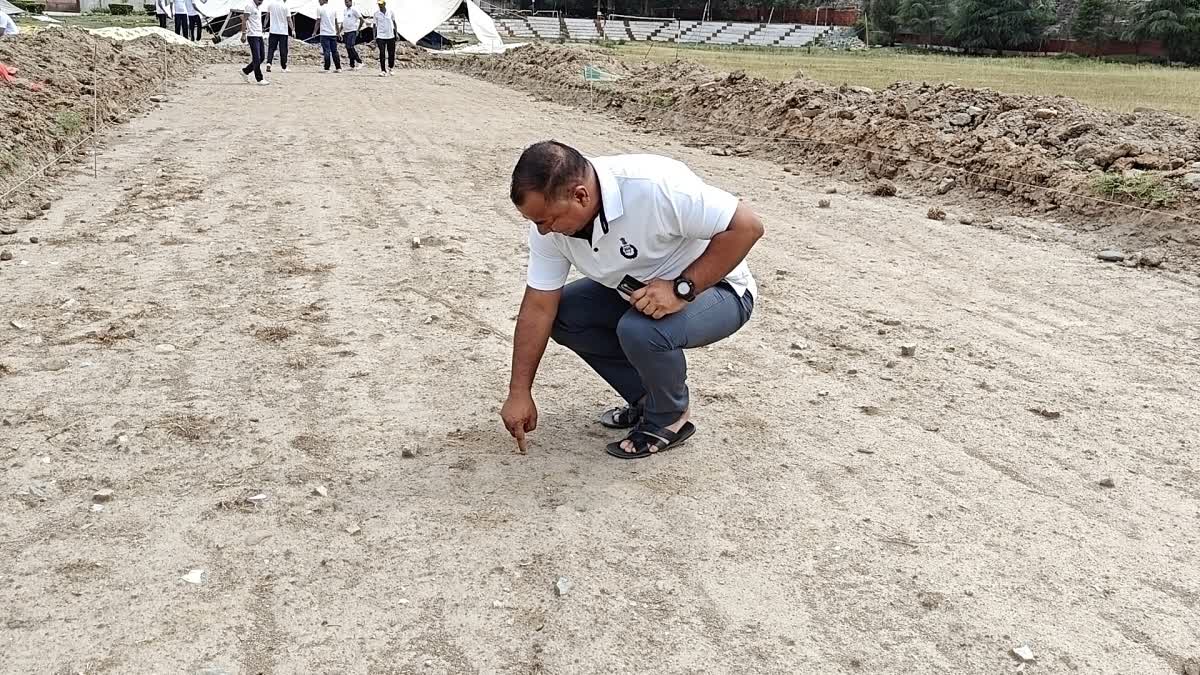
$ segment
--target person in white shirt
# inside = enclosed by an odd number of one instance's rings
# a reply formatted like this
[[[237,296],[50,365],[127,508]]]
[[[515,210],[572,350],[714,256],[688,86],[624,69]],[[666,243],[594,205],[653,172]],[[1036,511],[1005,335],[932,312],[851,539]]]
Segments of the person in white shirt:
[[[155,0],[155,10],[156,18],[158,19],[159,27],[165,29],[167,26],[167,20],[171,13],[171,4],[170,0]]]
[[[188,25],[188,38],[193,41],[200,41],[202,37],[202,25],[200,16],[196,8],[193,0],[186,0]]]
[[[358,34],[362,27],[364,20],[362,13],[353,6],[353,0],[345,0],[345,12],[342,18],[341,29],[343,40],[348,56],[350,70],[358,70],[363,61],[355,46]]]
[[[390,75],[394,67],[396,43],[397,38],[396,31],[397,20],[394,11],[387,7],[386,0],[378,0],[378,10],[374,15],[376,41],[380,65],[380,77]]]
[[[340,28],[336,10],[328,4],[328,0],[319,0],[318,33],[323,55],[323,72],[329,72],[331,59],[335,67],[335,73],[341,72],[339,51],[337,47],[337,39],[340,32]]]
[[[174,32],[178,35],[188,38],[188,0],[172,0],[172,13],[174,17]]]
[[[262,0],[247,0],[242,9],[241,41],[248,44],[251,54],[251,62],[241,70],[244,81],[249,82],[250,73],[254,74],[255,81],[260,85],[268,85],[269,81],[264,78],[261,68],[264,58],[264,49],[261,7]]]
[[[534,376],[550,338],[580,355],[627,403],[601,414],[602,425],[632,430],[624,440],[608,444],[607,453],[620,458],[644,457],[682,443],[696,431],[690,420],[685,349],[706,346],[732,335],[751,318],[757,288],[744,259],[765,231],[757,215],[732,194],[707,184],[683,163],[651,154],[586,158],[572,147],[548,140],[526,148],[513,171],[510,198],[522,215],[530,221],[527,286],[517,321],[509,393],[500,413],[504,424],[524,452],[525,434],[537,427],[537,409],[532,396]],[[566,284],[572,265],[585,277]]]
[[[0,38],[17,35],[21,32],[11,17],[0,10]]]
[[[266,10],[269,20],[269,32],[266,62],[267,73],[271,71],[274,58],[277,48],[279,52],[282,72],[287,72],[289,44],[289,36],[295,34],[294,20],[284,0],[267,0]]]

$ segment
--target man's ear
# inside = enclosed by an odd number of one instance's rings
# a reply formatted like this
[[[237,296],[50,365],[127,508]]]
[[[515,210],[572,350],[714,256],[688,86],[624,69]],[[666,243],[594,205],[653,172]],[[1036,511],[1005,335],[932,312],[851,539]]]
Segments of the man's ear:
[[[590,205],[591,196],[586,186],[581,184],[576,186],[573,191],[572,196],[575,201],[582,206],[586,207]]]

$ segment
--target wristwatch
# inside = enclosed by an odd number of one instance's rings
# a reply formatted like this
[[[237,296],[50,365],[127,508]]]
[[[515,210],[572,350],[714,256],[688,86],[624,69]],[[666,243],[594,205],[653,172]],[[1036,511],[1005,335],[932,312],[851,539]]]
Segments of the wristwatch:
[[[673,286],[675,295],[689,303],[695,299],[695,285],[691,280],[683,276],[674,279]]]

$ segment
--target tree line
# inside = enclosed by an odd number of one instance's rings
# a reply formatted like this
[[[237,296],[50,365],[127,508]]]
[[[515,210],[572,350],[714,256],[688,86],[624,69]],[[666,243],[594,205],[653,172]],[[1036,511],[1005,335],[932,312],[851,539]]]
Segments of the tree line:
[[[869,27],[872,44],[891,44],[899,32],[919,35],[970,52],[1000,51],[1036,47],[1056,21],[1053,0],[862,0],[863,28]],[[1114,39],[1136,42],[1161,40],[1170,60],[1200,64],[1200,0],[1079,0],[1069,35],[1063,35],[1095,45]],[[741,10],[753,10],[764,19],[774,11],[830,5],[820,0],[506,0],[520,9],[557,10],[569,16],[592,16],[595,12],[693,19],[733,20]]]
[[[873,36],[890,43],[898,32],[906,32],[926,37],[930,44],[939,36],[942,43],[970,52],[997,51],[1036,47],[1046,36],[1046,32],[1057,20],[1051,5],[1043,0],[867,0],[864,6],[865,23]],[[1137,42],[1156,40],[1161,41],[1170,61],[1200,63],[1200,0],[1149,0],[1141,4],[1124,0],[1080,0],[1068,35],[1062,35],[1096,46],[1110,40]]]

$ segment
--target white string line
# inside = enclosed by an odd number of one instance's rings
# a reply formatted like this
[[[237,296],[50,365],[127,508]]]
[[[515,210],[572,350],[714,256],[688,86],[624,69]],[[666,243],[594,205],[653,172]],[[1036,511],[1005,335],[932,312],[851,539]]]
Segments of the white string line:
[[[19,189],[31,180],[42,175],[49,169],[102,132],[106,131],[116,125],[107,123],[102,127],[98,126],[98,112],[94,112],[94,123],[92,131],[82,137],[72,146],[55,156],[44,165],[27,176],[0,195],[0,200],[4,199]],[[136,100],[126,109],[117,113],[115,117],[120,118],[130,113],[141,104],[147,103],[152,93],[144,98]],[[164,54],[163,65],[163,78],[158,84],[160,88],[166,82],[166,67]],[[92,73],[98,73],[94,61]],[[153,87],[147,87],[146,92],[150,91]],[[94,171],[96,170],[94,152]],[[96,110],[96,104],[94,104],[94,111]]]
[[[1092,201],[1097,203],[1149,213],[1162,216],[1168,216],[1199,224],[1200,219],[1174,211],[1148,208],[1098,197],[991,175],[946,163],[940,163],[894,153],[885,150],[869,148],[808,136],[799,137],[790,134],[786,136],[772,136],[756,134],[747,134],[702,130],[700,133],[715,137],[780,142],[797,144],[808,143],[820,143],[862,152],[871,153],[902,162],[910,162],[947,170],[1009,184]],[[727,128],[743,128],[757,131],[756,127],[730,122],[716,122],[678,111],[671,111],[668,115],[678,115],[706,125],[717,125]],[[642,110],[655,111],[661,110],[641,103]]]

